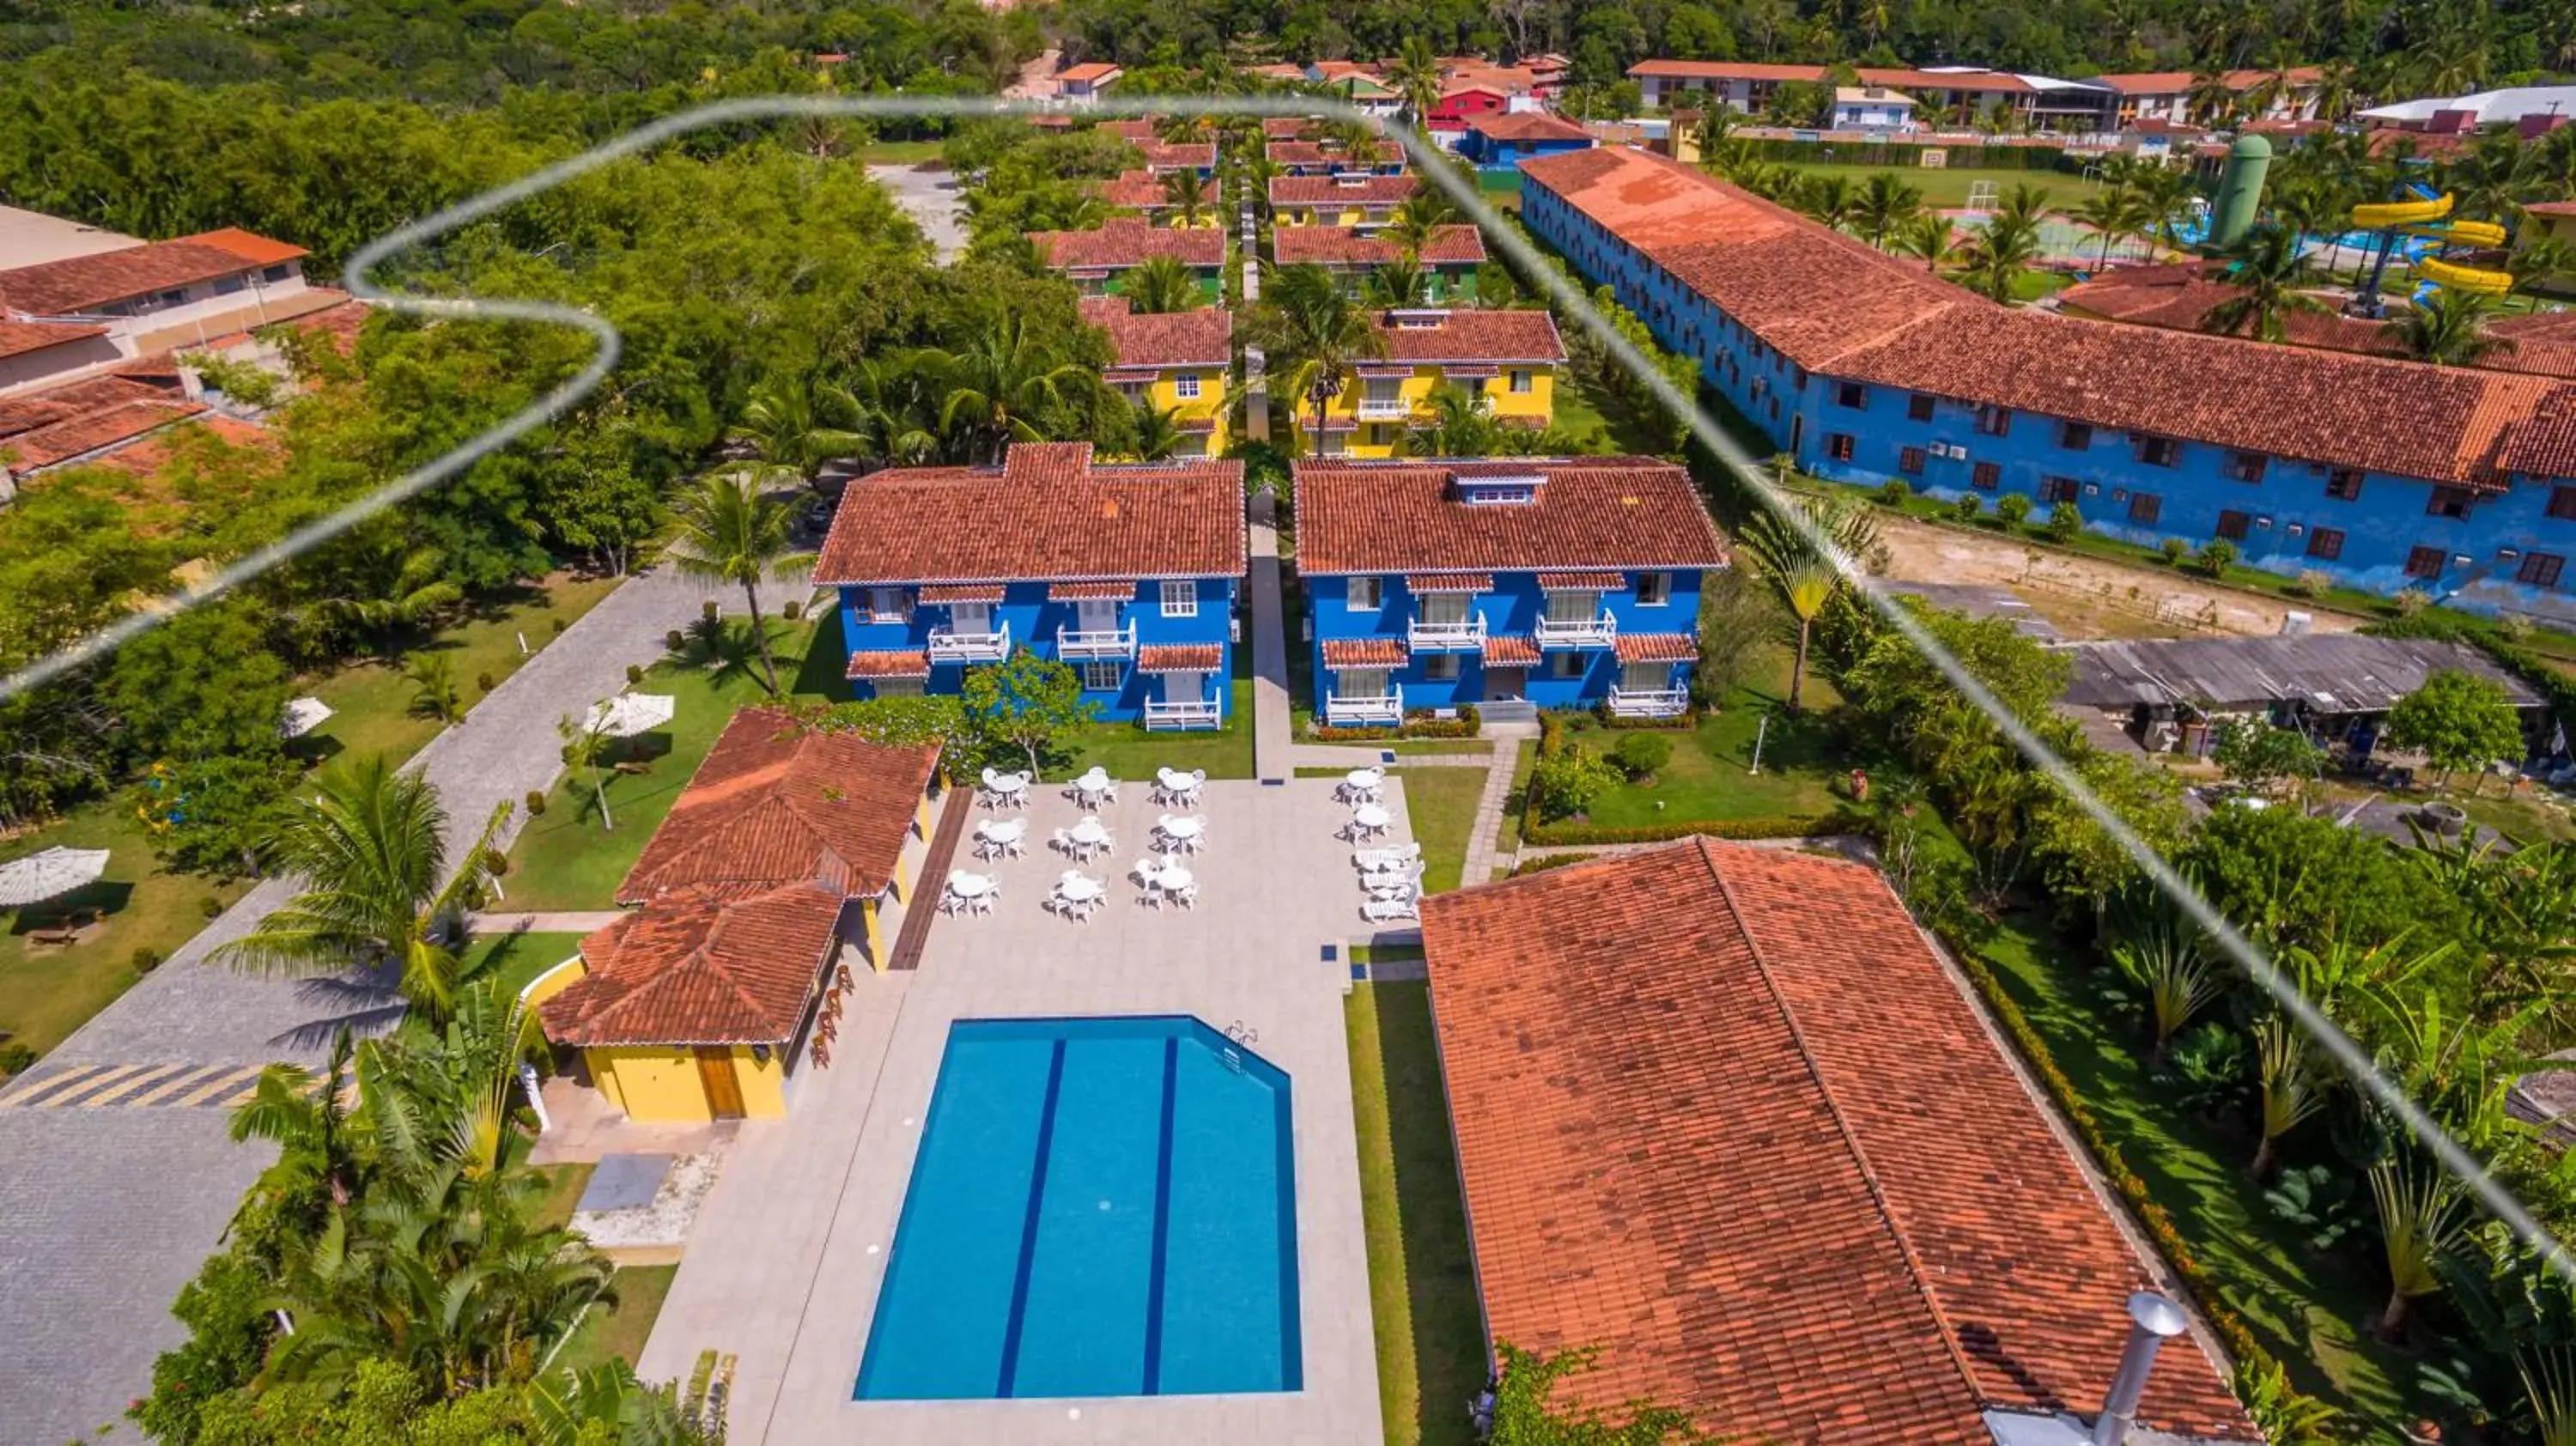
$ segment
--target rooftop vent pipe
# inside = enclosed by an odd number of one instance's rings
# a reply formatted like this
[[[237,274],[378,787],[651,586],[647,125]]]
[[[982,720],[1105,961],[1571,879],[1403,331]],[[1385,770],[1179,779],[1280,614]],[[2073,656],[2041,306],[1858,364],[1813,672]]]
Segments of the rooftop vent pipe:
[[[2120,1446],[2134,1424],[2137,1408],[2156,1357],[2165,1340],[2182,1334],[2188,1321],[2178,1304],[2158,1293],[2144,1290],[2133,1293],[2126,1303],[2132,1327],[2101,1411],[2090,1435],[2093,1446]]]

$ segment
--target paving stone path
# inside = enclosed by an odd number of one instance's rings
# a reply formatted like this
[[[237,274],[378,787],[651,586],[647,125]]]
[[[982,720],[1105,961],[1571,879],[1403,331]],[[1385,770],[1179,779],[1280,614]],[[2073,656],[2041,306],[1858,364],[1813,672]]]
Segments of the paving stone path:
[[[289,881],[265,881],[0,1095],[0,1342],[0,1446],[54,1446],[117,1421],[128,1401],[148,1388],[152,1358],[183,1338],[167,1308],[219,1239],[243,1192],[270,1157],[229,1141],[224,1109],[268,1061],[318,1058],[341,1019],[381,1023],[393,1017],[390,995],[360,979],[283,980],[248,977],[204,962],[214,946],[243,934],[295,891]],[[555,719],[620,690],[626,666],[658,657],[666,631],[694,620],[708,591],[671,575],[644,575],[617,589],[423,751],[415,762],[440,788],[450,816],[450,848],[471,840],[497,804],[548,785],[561,769]]]

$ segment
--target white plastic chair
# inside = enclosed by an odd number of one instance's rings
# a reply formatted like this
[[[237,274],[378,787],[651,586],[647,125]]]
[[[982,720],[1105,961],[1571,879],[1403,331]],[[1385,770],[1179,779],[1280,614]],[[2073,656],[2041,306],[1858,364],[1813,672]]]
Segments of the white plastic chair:
[[[1070,857],[1080,858],[1081,854],[1081,846],[1071,835],[1068,829],[1059,827],[1052,831],[1051,846]]]
[[[1150,855],[1138,861],[1128,876],[1140,887],[1138,902],[1159,909],[1165,895],[1161,882],[1160,860]]]
[[[1197,884],[1193,883],[1179,889],[1170,891],[1170,895],[1183,909],[1194,909],[1198,889]]]
[[[1400,867],[1420,858],[1420,846],[1416,841],[1397,846],[1355,850],[1353,856],[1354,866],[1363,870]]]
[[[1390,922],[1398,920],[1418,918],[1418,903],[1410,897],[1401,900],[1371,899],[1362,906],[1363,917],[1372,922]]]

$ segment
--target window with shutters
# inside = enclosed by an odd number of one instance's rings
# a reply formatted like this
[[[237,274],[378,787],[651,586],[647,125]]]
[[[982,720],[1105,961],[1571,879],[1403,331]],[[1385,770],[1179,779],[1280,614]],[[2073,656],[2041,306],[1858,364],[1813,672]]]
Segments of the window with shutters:
[[[2309,535],[2306,550],[2307,555],[2313,558],[2330,561],[2339,559],[2345,539],[2345,534],[2342,530],[2331,528],[2313,528]]]
[[[2216,536],[2231,541],[2243,541],[2250,531],[2251,518],[2249,514],[2235,510],[2222,510],[2219,514],[2216,529]]]
[[[2559,583],[2565,560],[2563,556],[2552,554],[2534,552],[2523,555],[2517,571],[2517,581],[2525,585],[2544,588],[2555,588]]]
[[[2419,579],[2434,579],[2440,577],[2446,565],[2448,556],[2446,549],[2434,547],[2418,546],[2411,549],[2403,570],[2406,576]]]

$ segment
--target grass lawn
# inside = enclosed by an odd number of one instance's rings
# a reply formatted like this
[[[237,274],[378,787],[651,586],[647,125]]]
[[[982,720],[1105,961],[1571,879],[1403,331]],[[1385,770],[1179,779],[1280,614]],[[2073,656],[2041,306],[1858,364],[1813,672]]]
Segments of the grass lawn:
[[[2379,1276],[2349,1259],[2318,1257],[2270,1212],[2244,1168],[2253,1148],[2172,1105],[2165,1087],[2148,1075],[2138,1029],[2104,1014],[2084,977],[2085,967],[2033,921],[2015,916],[1983,953],[2129,1164],[2168,1210],[2194,1254],[2225,1283],[2225,1294],[2267,1348],[2283,1361],[2296,1385],[2337,1405],[2390,1422],[2413,1419],[2435,1408],[2398,1384],[2414,1378],[2414,1363],[2371,1338],[2365,1324],[2385,1298]]]
[[[532,1224],[539,1229],[557,1227],[568,1224],[596,1168],[592,1162],[570,1162],[556,1165],[533,1167],[546,1184],[546,1191],[532,1215]]]
[[[1877,171],[1892,171],[1921,190],[1926,205],[1936,209],[1964,208],[1971,190],[1980,181],[1993,182],[1998,197],[2009,194],[2016,184],[2028,184],[2043,190],[2056,207],[2072,206],[2092,188],[2079,176],[2054,171],[2007,169],[1941,169],[1791,162],[1791,168],[1802,173],[1847,176],[1856,187]]]
[[[132,965],[136,949],[149,948],[167,957],[208,924],[203,900],[228,905],[246,889],[247,883],[218,884],[203,877],[162,872],[154,859],[148,833],[121,798],[111,797],[77,808],[56,822],[0,846],[0,861],[58,846],[111,851],[102,879],[53,901],[0,914],[0,1043],[21,1045],[42,1056],[116,998],[137,979]],[[27,936],[78,909],[97,910],[100,919],[70,945],[35,945]]]
[[[1345,1005],[1381,1405],[1387,1446],[1469,1446],[1474,1440],[1467,1407],[1487,1375],[1480,1312],[1474,1288],[1465,1219],[1440,1076],[1426,983],[1357,985]]]
[[[1141,724],[1109,721],[1094,722],[1064,742],[1071,755],[1070,762],[1047,771],[1071,779],[1097,763],[1115,779],[1151,780],[1159,766],[1185,770],[1204,768],[1211,779],[1248,779],[1254,776],[1253,686],[1247,674],[1232,679],[1224,726],[1216,730],[1146,730]],[[1249,667],[1249,647],[1237,648],[1238,673]]]
[[[2545,796],[2528,795],[2517,797],[2498,793],[2483,797],[2453,790],[2444,797],[2462,808],[2476,825],[2528,843],[2576,838],[2576,823],[2568,809],[2551,801]]]
[[[553,1360],[556,1367],[574,1372],[617,1359],[632,1365],[638,1361],[679,1266],[671,1265],[623,1267],[614,1273],[608,1285],[618,1298],[614,1308],[593,1305]]]
[[[546,813],[527,822],[513,848],[503,908],[515,910],[592,910],[612,907],[614,891],[735,711],[767,700],[754,664],[743,659],[745,634],[737,632],[727,646],[728,660],[712,670],[694,644],[688,659],[669,659],[649,669],[641,691],[670,694],[676,701],[675,719],[665,729],[619,744],[619,758],[640,756],[649,762],[650,773],[624,776],[603,769],[600,777],[614,829],[602,829],[597,798],[585,774],[569,771],[549,793]],[[772,618],[765,620],[782,677],[797,673],[808,654],[813,625]]]
[[[439,734],[440,724],[409,713],[416,690],[400,668],[431,654],[446,656],[469,708],[485,695],[478,679],[488,673],[496,686],[525,662],[518,645],[523,633],[530,649],[541,649],[553,640],[558,620],[567,627],[615,588],[622,579],[559,572],[536,583],[506,591],[470,613],[465,621],[429,639],[409,642],[400,665],[374,659],[349,662],[326,674],[305,680],[304,689],[334,709],[335,715],[301,741],[323,758],[385,753],[397,762],[407,759]]]
[[[1811,672],[1805,690],[1806,713],[1794,716],[1779,709],[1788,684],[1785,657],[1730,695],[1722,708],[1701,717],[1692,732],[1665,732],[1674,745],[1672,759],[1649,785],[1621,784],[1596,798],[1588,811],[1591,823],[1620,828],[1682,821],[1813,816],[1833,812],[1839,802],[1829,788],[1850,766],[1821,715],[1839,701],[1830,686]],[[1573,721],[1573,739],[1606,754],[1626,733],[1602,728],[1586,714]],[[1749,772],[1758,734],[1762,749],[1760,774]]]
[[[1424,867],[1423,886],[1430,893],[1458,888],[1472,837],[1474,818],[1487,777],[1486,770],[1467,767],[1442,766],[1394,770],[1403,784],[1413,836],[1421,844]]]
[[[934,139],[899,141],[873,141],[854,149],[850,157],[863,164],[915,164],[942,158],[943,142]]]
[[[463,960],[469,973],[485,969],[495,970],[503,989],[514,995],[539,976],[574,955],[583,936],[577,932],[502,932],[475,938],[469,944]]]
[[[1537,744],[1535,739],[1523,739],[1518,743],[1510,788],[1498,834],[1497,849],[1508,856],[1520,848],[1520,833],[1526,786],[1537,756]]]

